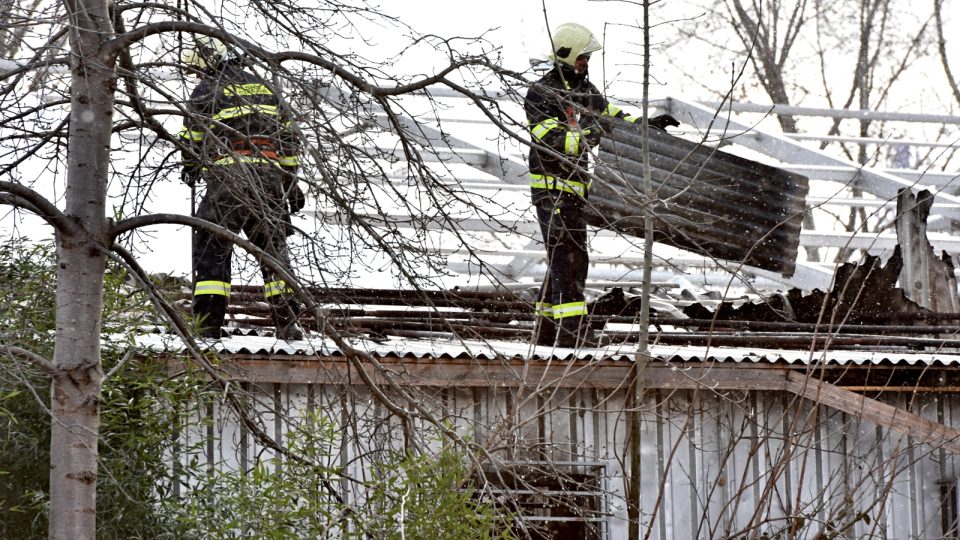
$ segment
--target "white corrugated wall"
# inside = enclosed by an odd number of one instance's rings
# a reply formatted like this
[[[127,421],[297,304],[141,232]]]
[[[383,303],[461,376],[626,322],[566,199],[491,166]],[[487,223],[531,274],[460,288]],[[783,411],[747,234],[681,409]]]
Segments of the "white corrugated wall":
[[[943,538],[941,488],[957,483],[957,456],[907,439],[851,416],[782,392],[715,392],[704,389],[696,391],[647,390],[641,407],[641,509],[649,538],[666,540],[733,537],[754,530],[773,535],[794,529],[800,538],[814,538],[818,533],[839,527],[847,538]],[[608,538],[626,538],[626,507],[623,477],[628,419],[624,406],[624,392],[589,389],[464,388],[420,389],[414,394],[436,419],[450,422],[460,435],[494,449],[500,459],[603,462],[607,512],[611,512],[604,531]],[[402,448],[405,438],[399,422],[364,388],[299,384],[248,384],[259,424],[267,434],[283,442],[291,425],[300,425],[305,411],[318,408],[341,427],[341,447],[331,454],[329,466],[343,466],[353,478],[367,478],[361,457],[381,447]],[[272,456],[218,404],[196,407],[194,424],[182,430],[183,464],[193,456],[210,465],[249,466],[256,457]],[[887,401],[918,414],[951,425],[960,425],[957,395],[943,394],[921,396],[891,395]],[[417,420],[417,437],[430,444],[431,423]],[[344,496],[356,501],[355,486],[343,481]],[[213,421],[208,428],[203,421],[212,412]],[[409,411],[411,404],[397,401]]]

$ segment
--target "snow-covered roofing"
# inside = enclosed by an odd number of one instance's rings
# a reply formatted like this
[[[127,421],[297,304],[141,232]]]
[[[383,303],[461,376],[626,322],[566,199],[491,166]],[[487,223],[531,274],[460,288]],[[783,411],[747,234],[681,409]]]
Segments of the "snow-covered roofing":
[[[629,362],[634,360],[639,350],[637,344],[616,344],[596,349],[572,349],[534,346],[518,341],[439,339],[424,339],[393,337],[375,340],[365,337],[349,339],[350,347],[378,358],[423,359],[451,360],[456,359],[493,360],[514,359],[541,360],[588,360],[608,362]],[[795,350],[736,347],[671,346],[654,345],[649,348],[652,359],[665,362],[709,362],[754,364],[819,365],[827,364],[846,365],[960,366],[960,351],[907,352],[903,350],[864,349],[860,350]],[[341,357],[345,354],[331,339],[312,334],[302,341],[283,341],[275,339],[266,332],[252,330],[215,341],[202,342],[201,346],[222,354],[247,356],[265,360],[280,357]],[[180,338],[170,333],[148,332],[135,336],[133,343],[135,347],[146,352],[158,354],[182,354],[187,349]]]

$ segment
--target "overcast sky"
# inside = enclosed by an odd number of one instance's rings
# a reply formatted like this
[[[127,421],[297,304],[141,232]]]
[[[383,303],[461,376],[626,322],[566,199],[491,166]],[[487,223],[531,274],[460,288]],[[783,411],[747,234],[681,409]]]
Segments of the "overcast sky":
[[[538,0],[490,0],[482,2],[454,2],[439,0],[423,0],[415,2],[382,2],[383,11],[397,16],[421,33],[432,33],[443,37],[485,35],[490,41],[501,47],[505,67],[521,71],[529,67],[530,58],[545,58],[550,46],[549,31],[566,22],[576,22],[587,26],[605,46],[603,53],[591,63],[591,74],[598,86],[611,85],[614,93],[639,95],[641,42],[638,28],[642,23],[642,11],[639,6],[624,1],[550,0],[544,3]],[[669,0],[650,9],[653,24],[668,23],[654,28],[652,43],[658,42],[658,37],[674,30],[669,21],[698,16],[702,11],[684,0]],[[651,93],[665,95],[670,92],[670,77],[666,76]],[[667,62],[657,62],[657,69],[668,69]]]
[[[484,34],[489,41],[499,46],[505,67],[520,71],[529,67],[529,58],[544,58],[549,49],[549,30],[565,22],[578,22],[590,28],[605,45],[603,53],[592,61],[591,72],[594,82],[608,89],[613,97],[627,99],[639,97],[641,37],[642,10],[632,2],[616,1],[558,0],[487,0],[483,2],[452,2],[448,0],[385,1],[378,8],[397,17],[421,33],[431,33],[445,37],[472,37]],[[680,21],[699,17],[703,10],[695,6],[699,0],[662,0],[652,9],[653,43],[657,44],[672,38]],[[169,271],[180,273],[189,268],[189,234],[182,230],[176,233],[164,232],[147,245],[158,246],[175,237],[175,249],[146,254],[144,262],[151,271]],[[676,67],[665,60],[667,52],[654,48],[654,75],[659,82],[650,89],[653,97],[675,95],[696,99],[705,98],[703,90],[687,84],[671,72]],[[189,213],[189,198],[185,187],[172,181],[157,193],[157,211]],[[399,30],[378,28],[370,32],[369,38],[374,39],[381,58],[397,55],[405,42],[398,39]],[[398,70],[414,69],[426,73],[443,65],[442,57],[423,58],[411,55],[394,67]],[[688,49],[683,56],[671,51],[673,62],[694,71],[703,71],[704,56]],[[347,54],[358,42],[354,41],[330,42],[330,48]],[[921,104],[928,108],[917,112],[944,113],[941,102],[929,101]],[[932,81],[913,79],[917,86],[935,85]],[[949,45],[957,50],[960,44],[958,39]],[[947,35],[960,35],[950,27]],[[960,67],[959,50],[955,62]],[[814,107],[822,104],[803,103]]]
[[[642,13],[638,7],[624,2],[573,0],[549,0],[546,7],[538,0],[487,0],[483,2],[451,2],[447,0],[419,0],[413,1],[372,3],[377,9],[395,16],[422,34],[432,33],[444,37],[474,37],[482,34],[501,49],[505,67],[521,71],[529,68],[529,58],[544,58],[549,51],[549,30],[565,22],[578,22],[590,28],[608,47],[600,57],[595,56],[591,72],[598,85],[603,79],[602,66],[617,64],[623,69],[622,63],[635,62],[624,50],[639,51],[640,41],[630,37],[638,31],[620,25],[639,25]],[[166,226],[159,229],[153,239],[144,243],[149,251],[142,253],[141,261],[149,271],[180,273],[190,270],[189,235],[185,229]],[[153,201],[148,204],[151,210],[189,214],[189,191],[177,181],[156,186]],[[398,54],[408,41],[399,38],[400,30],[377,28],[364,37],[374,40],[381,58]],[[48,237],[48,228],[37,220],[28,220],[18,228],[19,233],[35,239]],[[435,57],[419,63],[417,56],[405,59],[425,73],[444,66],[443,57]],[[356,40],[330,43],[331,48],[346,54],[359,44]],[[663,8],[654,11],[655,20],[663,20]],[[211,0],[211,9],[216,13],[220,8],[220,2]],[[626,88],[625,93],[639,95],[639,87]],[[173,126],[173,120],[168,129],[176,131],[180,125]],[[685,4],[680,0],[670,0],[676,5]],[[408,65],[396,65],[396,70],[404,69]],[[122,161],[122,156],[115,156],[117,162]]]

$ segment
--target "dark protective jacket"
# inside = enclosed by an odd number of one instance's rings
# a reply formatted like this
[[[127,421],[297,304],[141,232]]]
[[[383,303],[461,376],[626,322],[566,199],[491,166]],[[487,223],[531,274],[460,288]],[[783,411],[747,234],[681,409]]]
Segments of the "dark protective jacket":
[[[564,324],[569,320],[578,320],[587,314],[584,289],[589,263],[586,228],[582,212],[583,203],[589,194],[590,179],[587,169],[589,162],[589,147],[598,144],[601,136],[599,116],[608,115],[633,120],[617,108],[610,105],[585,75],[578,75],[571,67],[561,64],[531,86],[527,93],[524,105],[532,139],[529,161],[532,197],[547,254],[547,271],[535,308],[538,316]]]
[[[588,196],[590,180],[586,173],[589,162],[589,147],[598,144],[601,135],[599,117],[605,115],[622,118],[631,123],[638,119],[628,115],[608,102],[586,76],[578,75],[570,66],[560,64],[530,87],[525,98],[524,106],[533,143],[529,156],[532,196],[534,203],[550,195],[548,189],[575,194],[584,198]]]
[[[187,107],[189,113],[183,129],[185,179],[191,184],[199,178],[206,180],[207,190],[197,210],[197,216],[234,232],[243,231],[252,243],[263,250],[286,268],[290,268],[285,239],[292,231],[289,214],[303,207],[304,200],[294,173],[299,165],[299,146],[290,126],[290,116],[270,85],[260,77],[243,70],[241,65],[229,62],[216,70],[208,71],[193,92]],[[206,330],[217,336],[223,323],[230,292],[232,243],[202,229],[195,229],[194,234],[194,262],[195,278],[193,311]],[[295,320],[300,308],[287,284],[271,270],[263,266],[264,292],[278,329]]]
[[[218,69],[208,71],[192,93],[187,108],[189,113],[180,134],[187,146],[184,152],[185,175],[193,182],[201,171],[210,167],[243,163],[259,163],[279,165],[293,173],[299,165],[299,144],[290,127],[290,115],[270,85],[263,78],[244,70],[238,62],[228,62]]]

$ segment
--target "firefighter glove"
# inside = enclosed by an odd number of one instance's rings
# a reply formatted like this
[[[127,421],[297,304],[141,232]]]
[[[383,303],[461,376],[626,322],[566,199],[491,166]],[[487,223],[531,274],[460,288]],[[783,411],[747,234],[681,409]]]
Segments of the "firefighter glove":
[[[192,165],[186,165],[182,170],[181,181],[191,187],[194,187],[198,180],[200,180],[201,172],[200,166]]]
[[[663,114],[650,119],[648,123],[650,126],[661,130],[666,130],[667,126],[677,127],[681,124],[679,121],[669,114]]]
[[[583,134],[585,137],[590,147],[594,147],[599,145],[602,135],[602,131],[599,125],[595,125],[588,129],[584,130]]]
[[[289,196],[288,200],[291,213],[296,213],[305,207],[306,202],[304,193],[298,185],[294,183],[289,191]]]

